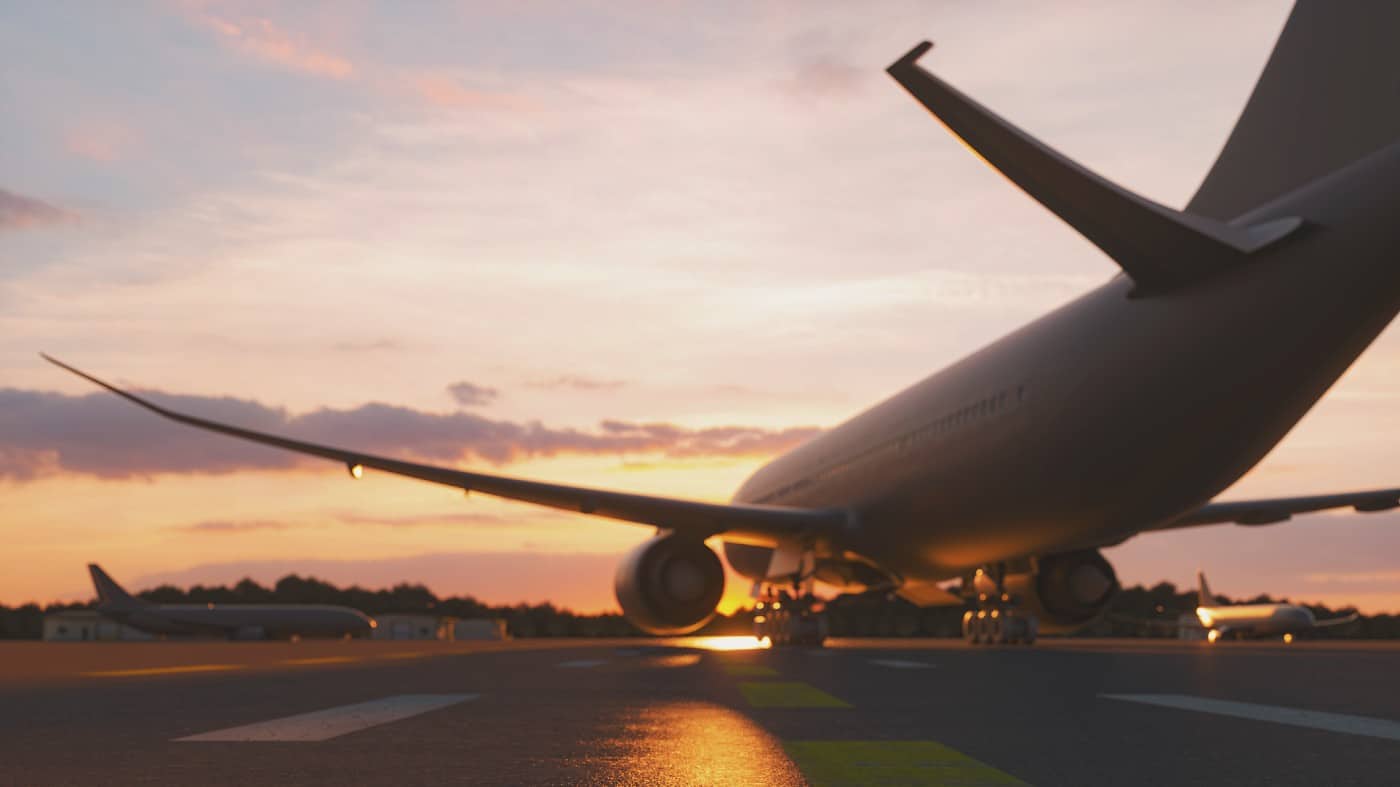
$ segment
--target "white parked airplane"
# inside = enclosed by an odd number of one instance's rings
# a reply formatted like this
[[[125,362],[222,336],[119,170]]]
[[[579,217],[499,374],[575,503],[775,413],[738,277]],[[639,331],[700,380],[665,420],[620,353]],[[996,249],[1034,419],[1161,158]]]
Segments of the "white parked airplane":
[[[1359,614],[1318,621],[1310,610],[1305,607],[1288,603],[1226,605],[1210,592],[1204,572],[1198,572],[1198,603],[1195,615],[1206,630],[1209,641],[1214,642],[1224,637],[1233,636],[1238,638],[1270,636],[1281,636],[1285,642],[1292,642],[1297,634],[1354,623],[1358,620]]]
[[[1174,210],[1123,189],[1064,157],[916,64],[932,45],[921,43],[887,71],[981,158],[1091,241],[1122,269],[1105,284],[794,449],[757,471],[725,505],[525,480],[420,464],[277,436],[176,412],[66,366],[70,370],[164,417],[197,427],[343,463],[356,478],[369,468],[487,494],[653,526],[658,532],[623,561],[616,578],[617,599],[632,622],[653,634],[692,632],[712,617],[723,590],[723,565],[704,540],[718,536],[735,571],[769,588],[818,580],[844,588],[891,589],[919,603],[964,603],[933,583],[960,577],[977,608],[964,622],[970,641],[1028,641],[1040,630],[1068,631],[1100,616],[1117,584],[1113,569],[1098,551],[1142,532],[1220,523],[1267,525],[1306,512],[1345,507],[1371,512],[1400,506],[1400,489],[1212,503],[1271,450],[1392,320],[1400,305],[1400,103],[1393,92],[1400,65],[1400,4],[1356,4],[1300,1],[1220,157],[1185,210]],[[775,640],[801,639],[796,630],[776,633]],[[779,625],[804,618],[783,614]]]

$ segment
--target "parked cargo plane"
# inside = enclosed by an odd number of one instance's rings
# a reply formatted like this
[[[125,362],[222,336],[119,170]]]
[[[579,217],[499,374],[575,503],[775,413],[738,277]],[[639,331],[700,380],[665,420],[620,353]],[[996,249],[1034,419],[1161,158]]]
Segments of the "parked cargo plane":
[[[657,534],[623,560],[616,578],[617,599],[633,623],[654,634],[692,632],[711,618],[722,593],[725,572],[705,540],[718,536],[734,570],[769,589],[818,580],[847,589],[889,589],[921,603],[964,603],[933,583],[961,577],[975,607],[963,626],[970,641],[1030,641],[1038,630],[1070,630],[1099,616],[1117,584],[1114,571],[1098,550],[1145,532],[1219,523],[1263,525],[1306,512],[1345,507],[1370,512],[1400,506],[1400,489],[1226,502],[1210,502],[1265,456],[1390,322],[1400,308],[1400,105],[1394,96],[1400,4],[1344,4],[1307,0],[1298,4],[1220,157],[1185,210],[1171,209],[1123,189],[1070,160],[974,101],[917,64],[932,46],[923,42],[888,68],[888,73],[976,154],[1101,249],[1122,270],[1105,284],[768,463],[745,482],[727,505],[562,485],[435,467],[281,437],[177,412],[62,364],[53,362],[157,414],[192,426],[344,463],[356,478],[367,468],[512,499],[657,527]],[[799,638],[792,629],[773,633],[776,640]]]
[[[1297,634],[1354,623],[1358,620],[1358,614],[1318,621],[1307,607],[1285,603],[1227,605],[1212,594],[1203,571],[1198,573],[1198,603],[1195,615],[1206,630],[1208,638],[1212,643],[1223,637],[1282,636],[1285,642],[1291,642]]]
[[[131,596],[96,564],[89,564],[88,568],[99,599],[97,610],[103,616],[150,634],[182,636],[220,636],[232,639],[283,639],[293,637],[335,637],[365,635],[375,626],[374,621],[361,612],[347,607],[327,605],[254,604],[154,604]]]

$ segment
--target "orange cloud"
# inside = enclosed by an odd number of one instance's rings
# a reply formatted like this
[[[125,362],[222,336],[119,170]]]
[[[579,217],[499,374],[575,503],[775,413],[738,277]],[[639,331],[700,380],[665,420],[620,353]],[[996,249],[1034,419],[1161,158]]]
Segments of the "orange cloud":
[[[519,97],[504,93],[476,89],[464,86],[456,78],[440,74],[424,73],[409,77],[408,83],[413,92],[432,105],[445,108],[458,109],[488,109],[493,110],[525,108],[529,104]]]
[[[255,59],[291,70],[333,79],[346,79],[354,73],[354,67],[349,60],[339,55],[317,48],[300,36],[280,28],[269,19],[257,18],[236,21],[203,11],[198,11],[194,13],[199,24],[215,32],[225,44]]]

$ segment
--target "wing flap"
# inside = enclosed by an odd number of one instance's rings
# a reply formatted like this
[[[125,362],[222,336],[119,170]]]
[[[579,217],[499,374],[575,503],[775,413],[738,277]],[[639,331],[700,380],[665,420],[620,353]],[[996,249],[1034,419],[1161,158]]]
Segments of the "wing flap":
[[[201,429],[346,464],[355,478],[368,468],[499,497],[581,513],[686,532],[702,538],[723,533],[727,540],[772,545],[781,537],[829,534],[845,526],[848,512],[840,509],[804,509],[775,506],[710,503],[541,482],[425,465],[258,432],[173,411],[43,354],[44,359],[162,417]]]
[[[1167,291],[1200,280],[1247,261],[1249,256],[1287,237],[1303,224],[1298,217],[1285,217],[1254,226],[1233,225],[1165,207],[1122,188],[1069,159],[986,108],[918,65],[916,61],[933,46],[924,41],[887,69],[890,75],[977,155],[1104,251],[1136,282],[1138,295]]]

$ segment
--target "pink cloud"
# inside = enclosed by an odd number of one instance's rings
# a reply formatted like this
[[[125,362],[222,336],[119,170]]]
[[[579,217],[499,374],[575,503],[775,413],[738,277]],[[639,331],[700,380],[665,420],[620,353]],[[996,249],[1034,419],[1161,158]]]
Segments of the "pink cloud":
[[[477,89],[464,86],[455,77],[431,73],[421,73],[408,78],[408,84],[413,93],[434,106],[452,109],[484,109],[495,110],[524,108],[529,105],[524,99],[505,93]]]
[[[73,213],[40,200],[0,189],[0,230],[25,229],[74,221],[77,217]]]
[[[230,19],[203,10],[194,12],[196,21],[201,25],[215,32],[225,44],[254,59],[295,71],[333,79],[346,79],[354,73],[354,66],[347,58],[317,47],[308,41],[305,37],[279,27],[267,18]]]
[[[79,157],[102,163],[114,162],[124,157],[131,149],[135,141],[135,134],[127,127],[114,121],[103,120],[86,122],[65,130],[63,137],[63,147],[70,153]]]

